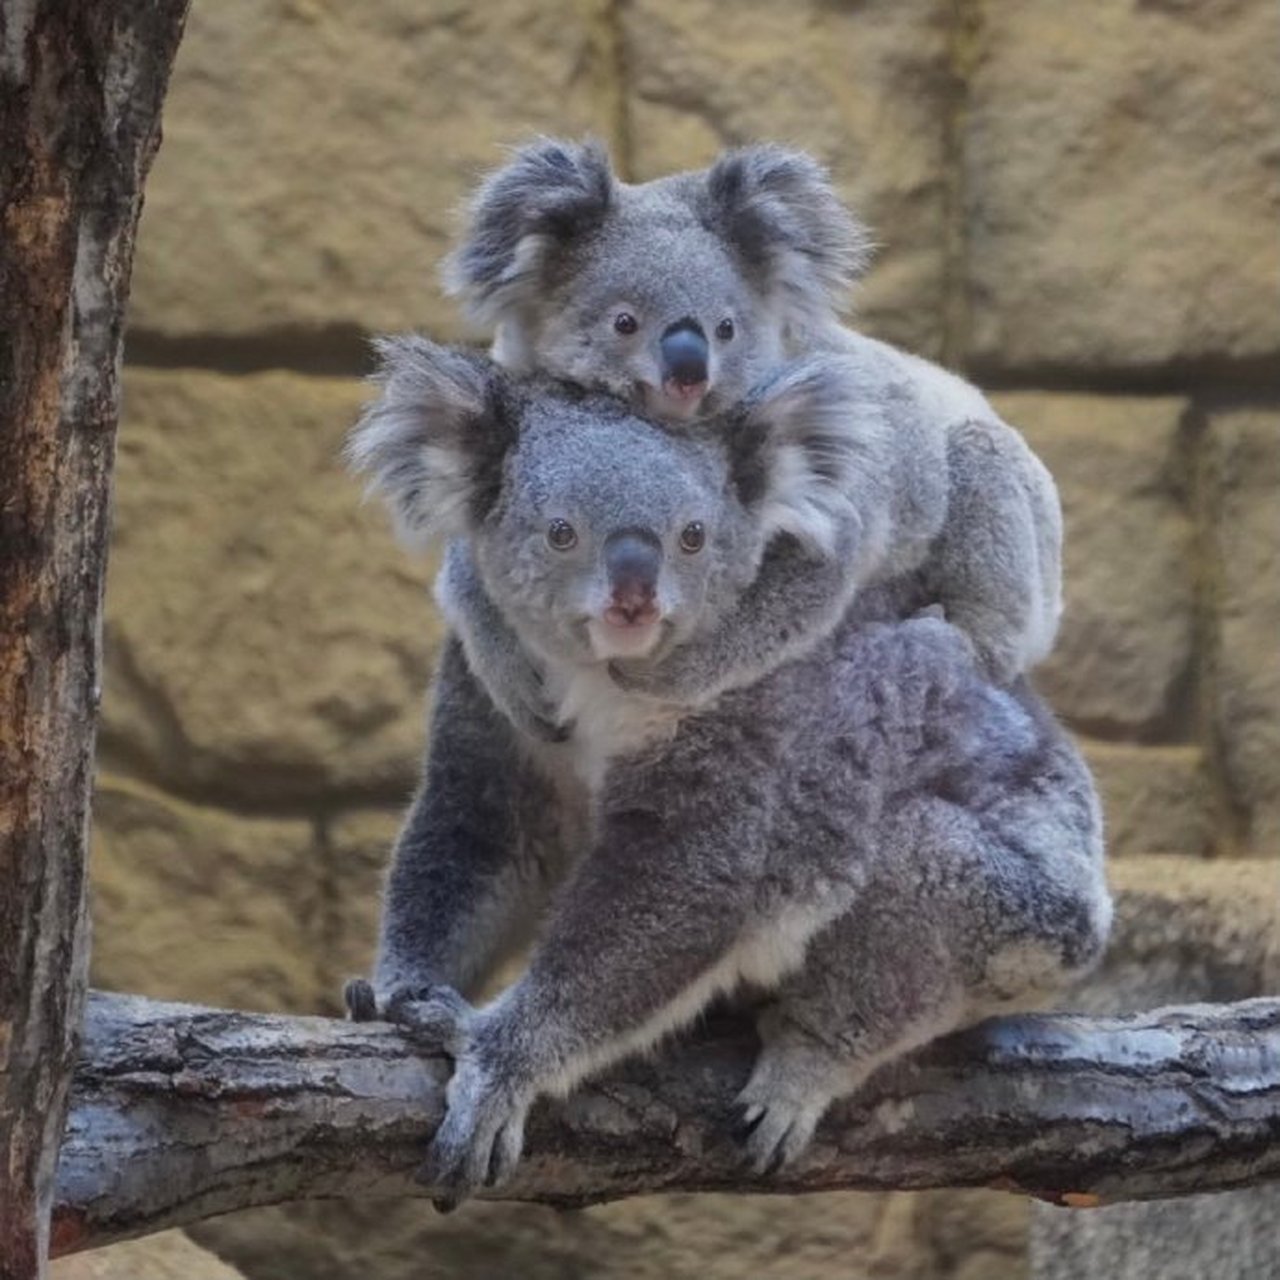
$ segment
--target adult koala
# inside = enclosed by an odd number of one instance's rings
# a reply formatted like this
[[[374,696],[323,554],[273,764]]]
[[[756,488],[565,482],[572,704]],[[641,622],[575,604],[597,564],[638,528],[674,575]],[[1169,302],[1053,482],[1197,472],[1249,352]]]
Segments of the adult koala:
[[[734,612],[698,642],[656,659],[615,664],[614,677],[630,688],[684,703],[750,682],[832,630],[857,590],[910,573],[922,574],[930,597],[973,641],[984,670],[1000,683],[1026,671],[1051,649],[1061,610],[1061,514],[1048,471],[977,390],[940,368],[843,327],[836,310],[868,258],[866,234],[838,199],[821,167],[807,155],[767,145],[728,151],[709,168],[632,186],[616,180],[602,147],[547,139],[525,146],[479,187],[461,242],[446,264],[446,283],[478,321],[494,329],[493,358],[514,373],[538,372],[625,398],[647,416],[675,424],[723,414],[788,358],[816,352],[838,353],[849,364],[848,428],[885,443],[877,470],[853,472],[845,522],[831,526],[826,542],[791,537],[773,548],[757,596],[773,605]],[[530,730],[555,735],[538,668],[511,663],[514,643],[484,606],[469,561],[459,556],[449,566],[450,591],[462,603],[454,618],[498,704]],[[866,518],[893,505],[901,516],[889,537]]]
[[[441,1035],[457,1056],[444,1118],[422,1172],[452,1202],[509,1175],[520,1154],[526,1110],[541,1093],[564,1093],[586,1074],[649,1045],[743,981],[770,994],[758,1024],[763,1048],[742,1097],[751,1156],[761,1169],[800,1154],[831,1099],[854,1090],[879,1063],[991,1009],[1037,1000],[1090,965],[1102,950],[1111,912],[1102,874],[1098,803],[1082,760],[1024,681],[1004,690],[985,679],[962,632],[935,617],[904,620],[926,597],[905,582],[864,592],[845,619],[807,654],[701,708],[662,703],[621,689],[606,676],[606,656],[642,645],[656,628],[690,645],[753,587],[778,512],[837,509],[851,454],[840,421],[848,387],[845,362],[819,357],[784,366],[733,418],[673,431],[638,418],[618,399],[509,376],[483,358],[408,337],[383,344],[382,390],[353,433],[352,455],[411,535],[464,540],[491,604],[546,672],[552,698],[577,704],[575,733],[559,744],[525,733],[499,712],[454,637],[440,660],[425,776],[393,854],[374,981],[348,985],[353,1016],[389,1016]],[[502,952],[551,898],[528,971],[495,1001],[475,1011],[465,1003]]]

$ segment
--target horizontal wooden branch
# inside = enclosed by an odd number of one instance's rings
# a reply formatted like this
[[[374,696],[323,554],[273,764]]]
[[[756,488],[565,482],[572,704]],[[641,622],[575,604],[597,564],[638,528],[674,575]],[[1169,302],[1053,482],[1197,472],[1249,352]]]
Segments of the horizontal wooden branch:
[[[858,1097],[832,1109],[808,1158],[774,1178],[757,1177],[744,1167],[730,1133],[731,1101],[746,1076],[756,1043],[749,1028],[734,1019],[716,1019],[657,1059],[631,1062],[561,1103],[538,1105],[530,1121],[526,1159],[502,1197],[568,1206],[660,1191],[800,1192],[813,1190],[994,1186],[1074,1205],[1165,1197],[1280,1178],[1280,998],[1227,1004],[1172,1008],[1125,1018],[1038,1016],[998,1020],[951,1037],[879,1073]],[[97,993],[90,998],[85,1044],[59,1169],[53,1252],[66,1253],[237,1209],[294,1199],[426,1194],[410,1176],[441,1113],[447,1061],[420,1054],[391,1026],[232,1012]]]

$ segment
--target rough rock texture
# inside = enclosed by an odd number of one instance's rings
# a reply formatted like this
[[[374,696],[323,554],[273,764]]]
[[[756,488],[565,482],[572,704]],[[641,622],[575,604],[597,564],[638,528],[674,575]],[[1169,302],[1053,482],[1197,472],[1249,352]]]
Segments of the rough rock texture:
[[[247,377],[138,371],[126,378],[106,640],[108,700],[102,725],[105,756],[182,789],[243,803],[334,802],[345,793],[401,795],[409,788],[422,732],[421,704],[440,627],[425,595],[427,569],[392,549],[382,508],[360,502],[360,490],[341,467],[341,444],[365,393],[358,383],[275,373]]]
[[[850,7],[809,0],[782,9],[766,0],[735,4],[731,11],[712,0],[638,0],[621,8],[627,65],[631,72],[628,123],[632,168],[636,181],[709,162],[721,148],[767,137],[806,147],[822,158],[883,247],[876,270],[855,300],[860,321],[888,339],[935,357],[943,352],[947,253],[948,172],[945,154],[952,83],[949,64],[951,6],[941,0],[878,0]]]
[[[1280,1232],[1273,1227],[1280,1197],[1272,1186],[1217,1195],[1194,1196],[1157,1204],[1106,1207],[1084,1217],[1073,1211],[1038,1209],[1029,1254],[1035,1280],[1091,1280],[1102,1275],[1135,1280],[1253,1280],[1280,1274]]]
[[[328,868],[330,913],[327,943],[319,958],[323,980],[322,1007],[336,1002],[345,979],[370,972],[380,911],[383,874],[389,850],[401,823],[403,805],[391,810],[362,810],[341,814],[320,825],[319,837]]]
[[[1201,856],[1212,852],[1215,835],[1216,802],[1202,751],[1196,746],[1136,746],[1084,738],[1081,745],[1100,788],[1106,821],[1107,849],[1112,857],[1135,854],[1182,854]]]
[[[243,1273],[232,1268],[179,1231],[169,1231],[152,1236],[77,1255],[54,1262],[50,1269],[51,1280],[243,1280]]]
[[[174,339],[210,334],[245,339],[265,333],[297,343],[308,334],[428,325],[442,332],[460,332],[456,312],[442,301],[432,273],[453,226],[454,208],[479,172],[501,159],[500,145],[537,131],[597,129],[592,41],[584,6],[565,0],[548,3],[387,3],[348,6],[325,0],[270,0],[195,6],[173,78],[164,146],[150,182],[135,281],[133,327]]]
[[[1280,22],[1267,0],[1117,4],[1102,0],[1066,5],[1050,0],[999,0],[985,5],[970,37],[971,62],[963,134],[963,186],[970,317],[968,357],[985,370],[1049,369],[1142,370],[1182,361],[1245,361],[1280,354],[1280,151],[1280,101],[1271,84],[1280,58]]]
[[[326,891],[312,825],[299,819],[248,817],[188,803],[133,781],[108,775],[98,778],[95,802],[92,908],[96,934],[92,965],[94,983],[159,998],[220,999],[249,1009],[316,1009],[322,988],[318,960],[326,943]]]
[[[1181,423],[1186,403],[1177,399],[1020,393],[996,396],[997,407],[1025,436],[1056,477],[1062,499],[1066,529],[1065,557],[1066,606],[1057,647],[1038,673],[1038,682],[1069,721],[1094,734],[1149,738],[1172,728],[1182,710],[1193,647],[1192,527],[1186,509]]]
[[[340,979],[369,963],[383,857],[416,777],[423,704],[439,630],[423,592],[430,568],[403,555],[337,462],[341,437],[364,393],[343,375],[364,367],[363,335],[393,325],[462,333],[433,276],[459,197],[504,144],[538,131],[602,134],[631,179],[705,163],[718,147],[763,136],[810,146],[828,163],[883,247],[854,307],[864,327],[997,383],[1001,408],[1055,470],[1066,503],[1068,591],[1062,641],[1040,681],[1087,748],[1105,797],[1119,906],[1118,947],[1089,999],[1124,1003],[1280,991],[1273,908],[1280,898],[1280,363],[1280,117],[1273,81],[1280,36],[1273,0],[1064,5],[891,0],[714,6],[704,0],[557,0],[554,4],[381,0],[357,8],[323,0],[196,5],[177,69],[140,236],[107,606],[107,667],[96,877],[96,980],[163,996],[332,1013]],[[660,1198],[577,1213],[488,1205],[440,1219],[419,1205],[302,1206],[210,1222],[199,1230],[256,1279],[541,1276],[875,1277],[879,1280],[1018,1280],[1027,1275],[1025,1202],[1006,1196],[931,1194],[784,1200]]]
[[[814,1196],[760,1200],[726,1195],[660,1196],[580,1211],[559,1212],[534,1206],[478,1204],[450,1217],[440,1217],[419,1201],[366,1202],[337,1207],[315,1204],[252,1211],[194,1227],[193,1236],[252,1276],[266,1280],[364,1280],[402,1277],[406,1280],[587,1280],[667,1280],[697,1276],[702,1280],[803,1280],[865,1274],[854,1269],[862,1259],[875,1259],[875,1277],[920,1280],[953,1273],[932,1267],[937,1254],[928,1241],[904,1240],[898,1231],[881,1237],[876,1227],[886,1203],[909,1196],[819,1194]]]
[[[1213,526],[1212,569],[1216,577],[1217,637],[1210,659],[1212,674],[1209,690],[1213,727],[1221,746],[1226,785],[1240,821],[1240,835],[1249,848],[1274,855],[1280,848],[1280,411],[1236,410],[1214,414],[1209,421],[1208,464],[1216,490],[1217,518]]]

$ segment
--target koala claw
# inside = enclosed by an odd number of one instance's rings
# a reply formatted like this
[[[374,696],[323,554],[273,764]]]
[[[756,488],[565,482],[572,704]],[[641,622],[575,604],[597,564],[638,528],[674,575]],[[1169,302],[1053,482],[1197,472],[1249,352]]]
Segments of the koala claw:
[[[378,1011],[376,995],[372,984],[365,978],[350,978],[344,986],[343,996],[349,1020],[357,1023],[378,1020]]]
[[[756,1174],[771,1174],[798,1158],[807,1149],[817,1125],[831,1098],[840,1092],[840,1065],[829,1051],[797,1033],[764,1034],[764,1043],[750,1078],[736,1099],[741,1114],[737,1132]],[[766,1018],[762,1031],[770,1025]]]
[[[385,1012],[387,1020],[397,1024],[415,1040],[440,1050],[455,1058],[464,1052],[469,1041],[469,1031],[474,1009],[455,989],[442,984],[421,988],[407,988],[397,991],[388,999]]]
[[[529,1103],[506,1088],[472,1059],[464,1055],[459,1061],[446,1093],[446,1114],[416,1175],[417,1180],[437,1191],[432,1201],[441,1212],[449,1212],[482,1188],[496,1186],[508,1179],[519,1161],[523,1146],[524,1127]]]
[[[822,1110],[809,1103],[789,1102],[776,1102],[768,1105],[750,1104],[745,1106],[740,1132],[744,1133],[743,1142],[752,1170],[759,1175],[772,1175],[798,1158],[808,1148]]]
[[[441,984],[419,987],[399,987],[381,1001],[372,984],[365,978],[352,978],[346,984],[343,992],[349,1019],[355,1022],[383,1020],[397,1024],[413,1037],[456,1057],[466,1047],[469,1023],[474,1011],[465,999],[452,988]]]

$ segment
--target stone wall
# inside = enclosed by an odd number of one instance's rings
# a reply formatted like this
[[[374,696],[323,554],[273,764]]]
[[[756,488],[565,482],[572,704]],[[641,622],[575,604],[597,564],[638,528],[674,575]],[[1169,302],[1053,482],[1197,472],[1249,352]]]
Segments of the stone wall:
[[[367,965],[380,866],[417,768],[424,692],[440,633],[423,591],[431,566],[406,559],[338,464],[339,444],[358,407],[367,333],[404,326],[464,337],[433,276],[461,196],[507,143],[537,132],[600,133],[631,180],[704,163],[722,146],[762,137],[803,145],[822,156],[883,247],[856,307],[866,329],[970,373],[1024,431],[1059,479],[1068,519],[1068,616],[1041,684],[1083,740],[1106,794],[1112,853],[1128,865],[1129,920],[1143,915],[1145,869],[1231,857],[1259,896],[1276,892],[1280,829],[1280,309],[1280,24],[1272,0],[862,0],[719,4],[704,0],[499,0],[479,6],[440,0],[195,0],[143,218],[129,333],[106,634],[107,670],[94,853],[96,982],[171,997],[332,1013],[340,978]],[[488,1206],[438,1221],[422,1206],[307,1207],[237,1216],[198,1233],[251,1276],[858,1276],[1002,1280],[1026,1274],[1024,1205],[1010,1197],[844,1196],[791,1201],[659,1199],[572,1215]]]

